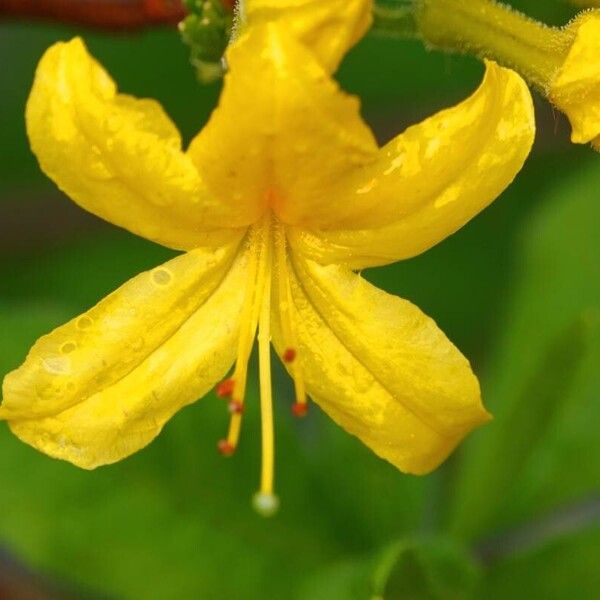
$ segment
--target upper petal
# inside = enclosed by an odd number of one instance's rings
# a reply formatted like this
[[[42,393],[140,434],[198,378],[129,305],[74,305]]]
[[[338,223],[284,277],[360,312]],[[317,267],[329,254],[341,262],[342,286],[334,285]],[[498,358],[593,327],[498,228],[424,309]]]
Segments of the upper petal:
[[[293,316],[299,344],[297,358],[310,396],[340,425],[359,438],[376,453],[405,472],[424,473],[437,467],[469,431],[490,418],[481,403],[478,383],[467,361],[430,319],[410,303],[379,290],[348,269],[336,266],[322,266],[294,254],[289,263]],[[274,316],[274,340],[281,354],[287,345],[281,336],[280,316]],[[274,306],[281,306],[278,298]]]
[[[281,24],[316,55],[324,67],[330,72],[334,72],[345,54],[364,34],[370,25],[372,18],[372,0],[245,0],[245,8],[248,24],[252,26],[276,21]]]
[[[572,127],[572,142],[580,143],[594,142],[600,149],[600,10],[586,12],[569,26],[569,30],[575,30],[575,38],[566,59],[550,87],[549,96],[553,103],[568,116]]]
[[[530,150],[534,138],[535,126],[531,97],[525,82],[515,72],[488,61],[483,83],[471,97],[454,107],[443,111],[408,129],[381,149],[376,162],[354,172],[334,189],[329,191],[356,209],[350,218],[328,227],[297,228],[290,234],[297,246],[314,259],[324,263],[343,263],[354,268],[384,264],[419,254],[455,232],[496,198],[510,183],[521,168]]]
[[[189,152],[211,191],[218,198],[231,197],[254,207],[256,219],[270,206],[283,222],[303,222],[307,219],[327,223],[340,218],[349,210],[346,198],[338,198],[328,192],[338,180],[376,157],[377,147],[372,135],[360,118],[358,100],[342,93],[307,48],[291,38],[281,25],[271,24],[252,28],[230,47],[227,56],[230,68],[219,104],[206,126],[192,143]]]
[[[46,453],[86,468],[117,461],[146,445],[159,433],[163,425],[177,410],[204,395],[229,369],[235,357],[240,316],[246,284],[246,253],[233,245],[214,253],[196,249],[149,272],[138,275],[87,312],[38,340],[22,366],[5,377],[3,385],[4,399],[0,414],[19,438]]]
[[[118,94],[114,83],[106,72],[89,54],[81,39],[76,38],[67,43],[57,43],[47,50],[38,67],[26,111],[27,129],[32,149],[45,173],[67,194],[82,207],[103,218],[135,233],[173,248],[186,249],[207,244],[222,243],[237,233],[218,229],[223,226],[244,224],[243,216],[234,218],[228,207],[219,203],[207,191],[192,161],[181,149],[181,138],[176,128],[156,102]]]

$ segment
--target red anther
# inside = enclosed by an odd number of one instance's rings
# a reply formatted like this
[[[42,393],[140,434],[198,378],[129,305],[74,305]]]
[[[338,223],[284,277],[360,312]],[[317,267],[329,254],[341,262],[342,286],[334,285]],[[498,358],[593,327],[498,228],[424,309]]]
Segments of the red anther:
[[[216,393],[219,398],[224,398],[229,397],[232,395],[234,388],[236,382],[232,379],[225,379],[217,385],[216,389]]]
[[[305,417],[308,411],[308,404],[305,402],[295,402],[292,406],[292,412],[295,417]]]
[[[239,414],[243,413],[244,409],[244,405],[241,401],[237,400],[231,400],[228,405],[228,409],[230,413],[235,414]]]
[[[284,353],[283,352],[282,358],[285,363],[290,363],[294,361],[296,357],[297,354],[295,349],[293,348],[287,348]]]
[[[219,452],[224,456],[230,456],[235,452],[235,447],[229,442],[225,439],[223,439],[218,442],[217,447]]]

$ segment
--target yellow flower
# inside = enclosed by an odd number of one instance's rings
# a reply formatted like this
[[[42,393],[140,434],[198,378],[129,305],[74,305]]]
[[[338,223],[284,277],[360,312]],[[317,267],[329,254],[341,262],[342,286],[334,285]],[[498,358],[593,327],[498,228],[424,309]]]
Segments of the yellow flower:
[[[156,102],[118,94],[111,78],[88,53],[80,38],[52,46],[40,62],[27,108],[27,127],[32,147],[45,173],[78,204],[104,219],[184,254],[149,272],[138,275],[87,312],[38,340],[23,365],[4,379],[1,415],[19,438],[46,453],[88,469],[120,460],[148,444],[175,412],[209,392],[236,363],[232,374],[218,386],[218,394],[229,398],[232,415],[228,437],[219,445],[224,453],[232,452],[238,442],[246,384],[247,363],[258,330],[263,462],[258,506],[265,512],[274,509],[270,340],[293,378],[296,391],[295,414],[304,414],[307,394],[340,425],[402,471],[420,474],[435,468],[472,428],[488,420],[470,364],[426,315],[408,301],[384,293],[353,271],[418,255],[454,232],[497,197],[521,168],[535,135],[531,99],[525,83],[513,72],[488,62],[482,86],[468,100],[413,126],[380,149],[360,117],[358,100],[343,94],[328,74],[341,57],[341,45],[325,43],[335,33],[346,51],[368,24],[369,14],[357,10],[356,18],[289,33],[291,25],[255,17],[227,51],[229,69],[218,108],[185,153],[177,130]]]
[[[556,106],[569,117],[572,127],[572,141],[576,143],[590,143],[600,150],[600,10],[586,11],[565,30],[575,36],[565,61],[550,84],[549,97]]]

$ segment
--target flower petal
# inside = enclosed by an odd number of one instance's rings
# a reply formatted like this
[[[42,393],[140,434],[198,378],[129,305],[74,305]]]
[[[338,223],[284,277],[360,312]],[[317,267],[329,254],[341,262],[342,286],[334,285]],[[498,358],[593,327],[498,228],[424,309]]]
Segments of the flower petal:
[[[22,366],[5,377],[3,388],[4,401],[0,414],[19,438],[46,453],[87,468],[117,461],[146,445],[159,433],[163,425],[177,410],[201,397],[227,372],[234,360],[237,346],[236,341],[246,282],[246,252],[236,252],[236,246],[232,245],[214,253],[196,250],[176,258],[152,271],[138,275],[86,313],[38,340]]]
[[[352,218],[328,227],[304,231],[298,228],[289,232],[295,244],[314,259],[325,264],[342,263],[355,268],[385,264],[419,254],[453,233],[494,200],[510,183],[521,168],[531,148],[535,129],[533,108],[530,94],[524,81],[514,72],[488,61],[485,77],[479,89],[469,98],[457,106],[443,111],[408,129],[383,148],[376,163],[356,172],[340,183],[336,190],[329,191],[357,210]]]
[[[549,92],[550,98],[555,105],[568,116],[572,126],[572,134],[571,138],[574,143],[586,143],[591,142],[600,150],[600,10],[585,12],[567,28],[575,32],[575,38],[568,55],[551,86]]]
[[[118,94],[114,83],[106,72],[89,54],[81,39],[76,38],[66,43],[58,43],[49,48],[40,62],[27,106],[26,117],[29,140],[43,170],[68,195],[86,210],[142,236],[177,249],[190,249],[201,245],[225,243],[238,233],[218,228],[222,226],[245,225],[241,206],[241,216],[234,219],[231,209],[217,202],[208,193],[193,163],[181,149],[181,138],[176,128],[156,102]]]
[[[440,464],[470,430],[490,418],[481,403],[478,383],[467,361],[430,319],[410,303],[379,290],[348,269],[336,266],[323,266],[294,255],[289,264],[294,320],[299,344],[297,357],[309,394],[339,425],[358,437],[376,453],[403,471],[417,474],[426,473]],[[286,348],[277,314],[274,318],[274,341],[280,353]]]
[[[245,10],[249,26],[253,26],[276,21],[293,33],[295,37],[317,55],[322,65],[330,72],[335,71],[345,54],[364,34],[370,25],[372,18],[372,0],[311,0],[245,0]]]
[[[189,152],[216,198],[228,196],[256,207],[256,220],[270,205],[282,221],[298,223],[308,218],[318,222],[336,220],[353,209],[347,206],[347,198],[337,198],[328,192],[338,180],[377,156],[377,147],[370,131],[360,119],[358,100],[342,93],[306,48],[291,38],[281,26],[272,24],[249,29],[229,50],[227,57],[230,68],[219,104],[207,125],[192,143]]]

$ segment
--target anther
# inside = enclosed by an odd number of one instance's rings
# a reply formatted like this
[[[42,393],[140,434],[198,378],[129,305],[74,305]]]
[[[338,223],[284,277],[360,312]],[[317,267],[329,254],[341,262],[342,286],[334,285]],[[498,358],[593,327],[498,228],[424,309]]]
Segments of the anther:
[[[229,412],[233,414],[239,414],[243,413],[244,409],[244,405],[241,401],[237,400],[230,400],[228,407]]]
[[[286,349],[282,356],[282,358],[285,363],[292,363],[295,359],[297,354],[295,349],[290,347]]]
[[[223,439],[218,442],[217,447],[219,452],[224,456],[230,456],[235,452],[235,447],[229,442],[225,439]]]
[[[306,402],[295,402],[292,406],[292,412],[295,417],[305,417],[308,411],[308,403]]]
[[[230,397],[234,391],[235,383],[234,379],[229,378],[224,380],[217,385],[216,389],[216,393],[219,398],[223,398]]]
[[[253,507],[258,514],[264,517],[269,517],[274,515],[279,510],[279,499],[275,494],[259,492],[253,496],[252,501]]]

